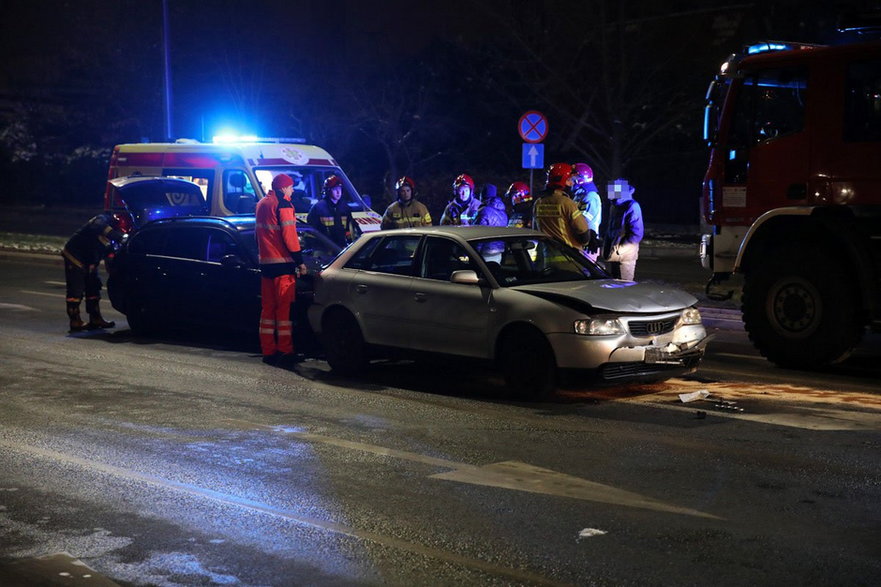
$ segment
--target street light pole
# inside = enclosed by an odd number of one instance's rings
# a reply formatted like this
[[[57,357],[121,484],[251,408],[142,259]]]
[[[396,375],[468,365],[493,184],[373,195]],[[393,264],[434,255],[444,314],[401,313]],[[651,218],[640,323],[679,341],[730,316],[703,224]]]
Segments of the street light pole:
[[[165,126],[166,140],[173,140],[172,117],[172,94],[170,64],[169,37],[169,24],[167,0],[162,0],[163,33],[162,37],[164,72],[164,84]]]

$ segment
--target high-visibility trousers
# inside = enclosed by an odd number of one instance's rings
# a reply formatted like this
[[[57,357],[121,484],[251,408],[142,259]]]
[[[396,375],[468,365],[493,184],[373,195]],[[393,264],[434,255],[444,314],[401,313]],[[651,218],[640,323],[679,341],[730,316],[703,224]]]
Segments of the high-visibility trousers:
[[[289,274],[273,278],[261,277],[261,289],[262,307],[260,320],[259,335],[263,356],[273,355],[277,352],[286,354],[294,352],[292,337],[292,322],[290,318],[291,306],[295,298],[295,277]]]

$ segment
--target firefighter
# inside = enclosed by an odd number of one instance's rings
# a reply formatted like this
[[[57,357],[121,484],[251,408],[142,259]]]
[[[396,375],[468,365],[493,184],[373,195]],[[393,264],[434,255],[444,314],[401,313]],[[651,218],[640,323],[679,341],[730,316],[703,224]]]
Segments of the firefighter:
[[[342,180],[336,175],[331,175],[324,180],[321,199],[313,205],[308,214],[307,222],[319,232],[327,236],[341,247],[346,247],[352,235],[353,220],[347,203],[342,200],[343,184]]]
[[[468,174],[460,174],[454,181],[452,185],[453,197],[443,212],[440,222],[441,225],[472,225],[474,222],[481,203],[474,195],[474,189],[475,185],[473,180]]]
[[[483,201],[482,205],[479,209],[474,222],[475,225],[496,226],[508,226],[508,217],[504,201],[497,194],[497,187],[493,184],[486,184],[482,191]]]
[[[628,180],[622,178],[608,184],[608,198],[612,204],[605,239],[605,258],[611,272],[614,277],[629,281],[633,281],[635,274],[635,268],[639,252],[639,245],[644,233],[644,228],[640,204],[633,199],[634,187],[629,184]]]
[[[110,257],[125,241],[128,235],[121,231],[121,219],[110,212],[103,212],[93,217],[73,234],[65,245],[61,253],[64,259],[66,286],[66,301],[70,332],[114,327],[116,322],[104,320],[100,313],[99,304],[102,285],[98,270],[101,261]],[[80,304],[85,294],[86,301],[86,311],[89,315],[89,323],[83,323],[80,314]]]
[[[285,366],[296,359],[292,337],[291,306],[295,298],[296,275],[306,275],[308,270],[303,261],[296,226],[295,212],[290,199],[293,192],[293,180],[287,174],[278,174],[272,181],[272,188],[265,197],[258,202],[255,213],[259,262],[261,271],[261,301],[262,305],[259,329],[259,336],[264,363]]]
[[[526,183],[517,181],[511,184],[507,190],[505,196],[510,204],[512,211],[509,217],[508,227],[531,228],[532,223],[533,199],[529,187]]]
[[[415,198],[416,188],[414,180],[407,176],[403,176],[397,180],[395,186],[397,197],[396,201],[389,205],[384,213],[381,224],[381,229],[407,228],[411,227],[428,226],[432,224],[431,216],[427,207]]]
[[[555,239],[569,246],[580,250],[584,244],[589,241],[590,230],[584,217],[577,205],[569,196],[566,191],[572,172],[572,166],[566,163],[555,163],[548,168],[546,188],[540,197],[535,201],[533,209],[533,228],[541,231]]]
[[[572,174],[570,180],[570,190],[573,199],[576,203],[587,221],[591,233],[591,237],[585,248],[585,255],[592,261],[596,261],[602,245],[599,235],[602,215],[602,202],[593,179],[593,172],[590,166],[585,163],[575,163],[572,167]]]

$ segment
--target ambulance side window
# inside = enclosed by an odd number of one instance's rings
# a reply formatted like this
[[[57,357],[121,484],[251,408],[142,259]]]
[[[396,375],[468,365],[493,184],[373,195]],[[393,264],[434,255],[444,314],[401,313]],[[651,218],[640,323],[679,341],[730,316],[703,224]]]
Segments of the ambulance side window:
[[[223,198],[224,206],[235,214],[250,214],[254,213],[257,201],[257,197],[254,189],[247,175],[244,170],[233,169],[231,170],[225,170],[223,174]]]

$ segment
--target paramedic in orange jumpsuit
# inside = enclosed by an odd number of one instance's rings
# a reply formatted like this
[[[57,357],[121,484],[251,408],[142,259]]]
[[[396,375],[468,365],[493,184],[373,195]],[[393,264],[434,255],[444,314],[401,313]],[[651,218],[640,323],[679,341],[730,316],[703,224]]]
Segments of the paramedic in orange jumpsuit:
[[[307,268],[303,261],[297,232],[295,211],[290,199],[293,192],[293,179],[287,175],[279,174],[272,180],[272,189],[256,206],[256,235],[261,273],[261,291],[262,307],[259,329],[259,336],[264,363],[280,365],[295,361],[290,313],[295,296],[296,275],[306,275]]]

